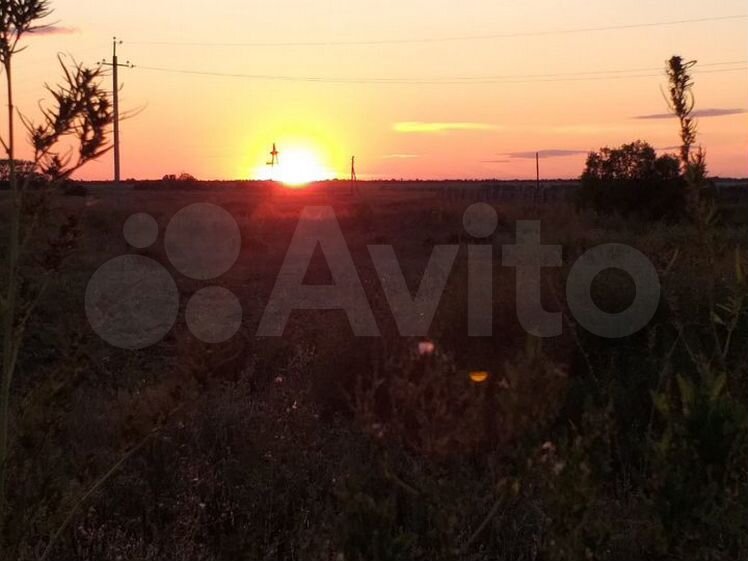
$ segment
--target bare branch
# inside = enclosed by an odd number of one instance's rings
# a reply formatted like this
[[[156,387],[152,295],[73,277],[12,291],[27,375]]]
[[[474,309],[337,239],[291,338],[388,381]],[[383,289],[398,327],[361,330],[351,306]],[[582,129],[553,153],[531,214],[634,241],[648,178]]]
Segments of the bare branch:
[[[108,150],[107,131],[113,120],[113,112],[108,93],[100,86],[99,81],[102,74],[100,69],[89,69],[74,61],[68,64],[63,56],[58,56],[63,73],[63,82],[56,86],[45,86],[53,98],[52,108],[41,107],[43,122],[39,125],[25,122],[33,146],[43,173],[53,180],[69,177],[74,171],[89,161],[100,156]],[[71,166],[72,157],[64,158],[53,152],[53,147],[65,136],[75,136],[78,145],[76,163]]]

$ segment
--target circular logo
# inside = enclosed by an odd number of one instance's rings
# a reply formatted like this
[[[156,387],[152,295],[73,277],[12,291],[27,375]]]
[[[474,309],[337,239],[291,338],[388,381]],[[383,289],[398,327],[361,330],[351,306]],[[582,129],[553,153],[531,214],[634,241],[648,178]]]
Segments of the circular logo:
[[[227,289],[213,286],[202,289],[195,293],[187,303],[185,319],[190,332],[197,338],[206,343],[213,344],[223,343],[235,335],[241,326],[242,318],[242,307],[236,296]]]
[[[476,238],[486,238],[492,235],[495,231],[498,225],[498,217],[496,211],[492,206],[485,203],[476,203],[467,208],[463,216],[463,225],[467,233]]]
[[[136,255],[125,255],[110,260],[95,272],[86,289],[85,306],[87,317],[93,329],[103,340],[116,347],[133,350],[145,348],[158,342],[168,333],[176,321],[179,305],[179,294],[175,282],[167,270],[157,262],[149,258]]]
[[[139,249],[144,249],[152,245],[157,241],[158,235],[158,225],[155,219],[150,215],[146,213],[138,213],[130,216],[125,223],[123,227],[123,235],[127,243],[132,246]]]
[[[241,237],[239,227],[231,214],[221,207],[207,203],[195,203],[181,210],[174,215],[167,227],[165,238],[165,250],[172,265],[183,275],[196,280],[207,280],[216,278],[224,274],[236,263],[241,249]]]

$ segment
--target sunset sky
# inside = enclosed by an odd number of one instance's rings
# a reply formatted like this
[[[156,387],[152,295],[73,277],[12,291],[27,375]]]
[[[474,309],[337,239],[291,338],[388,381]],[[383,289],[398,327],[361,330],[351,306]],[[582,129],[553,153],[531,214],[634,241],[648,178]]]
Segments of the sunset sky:
[[[662,95],[665,61],[675,53],[701,62],[694,76],[701,142],[707,150],[711,174],[748,177],[748,18],[589,31],[580,30],[748,14],[746,0],[590,2],[586,0],[536,0],[493,2],[486,0],[158,0],[54,0],[56,32],[27,38],[28,49],[16,59],[18,107],[33,118],[38,100],[43,97],[42,83],[57,78],[56,52],[68,53],[89,65],[111,54],[111,36],[121,37],[120,60],[130,59],[137,68],[121,71],[122,109],[139,113],[122,124],[122,177],[153,178],[184,171],[202,179],[261,178],[273,141],[282,154],[312,155],[329,176],[347,177],[354,153],[360,178],[534,178],[534,151],[543,151],[543,177],[574,177],[580,174],[587,151],[640,138],[663,150],[678,144],[677,125],[672,118],[655,118],[668,110]],[[111,157],[104,157],[80,174],[87,179],[111,178]]]

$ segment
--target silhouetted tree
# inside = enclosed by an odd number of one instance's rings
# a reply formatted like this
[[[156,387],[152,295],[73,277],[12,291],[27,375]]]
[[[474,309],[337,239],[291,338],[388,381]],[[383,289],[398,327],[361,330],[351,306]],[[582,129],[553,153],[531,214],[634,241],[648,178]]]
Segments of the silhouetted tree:
[[[616,148],[605,147],[598,152],[591,152],[587,159],[586,168],[581,178],[581,187],[577,196],[578,207],[589,208],[606,214],[617,213],[625,216],[635,214],[654,219],[669,218],[676,218],[683,212],[685,201],[684,182],[679,175],[679,163],[677,157],[670,155],[657,156],[655,151],[647,142],[638,141]]]

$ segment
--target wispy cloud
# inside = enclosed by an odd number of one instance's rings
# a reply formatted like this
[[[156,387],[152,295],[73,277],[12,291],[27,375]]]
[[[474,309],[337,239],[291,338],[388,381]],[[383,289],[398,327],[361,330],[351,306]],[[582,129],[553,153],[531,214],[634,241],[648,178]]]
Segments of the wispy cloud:
[[[502,159],[495,159],[481,160],[480,163],[487,164],[504,164],[509,163],[512,161],[510,159],[506,158]]]
[[[36,35],[63,35],[76,34],[81,31],[77,28],[63,26],[50,25],[38,28],[32,31],[30,31]]]
[[[403,133],[439,133],[455,131],[482,131],[495,130],[499,127],[491,124],[472,122],[432,122],[411,121],[407,122],[401,122],[395,123],[393,127],[396,132]]]
[[[554,158],[581,155],[585,155],[589,153],[589,151],[585,150],[555,149],[539,150],[538,155],[542,158]],[[509,157],[515,159],[533,159],[537,156],[535,151],[529,151],[525,152],[514,152],[506,154]]]
[[[609,124],[591,123],[583,124],[556,125],[547,126],[545,125],[532,127],[544,136],[550,134],[567,136],[570,135],[598,135],[604,133],[613,133],[631,130],[631,124]]]
[[[748,113],[748,109],[740,108],[706,108],[708,109],[695,110],[691,113],[693,117],[699,117],[703,118],[724,116]],[[641,115],[633,117],[634,119],[643,120],[651,120],[675,118],[675,115],[671,113],[657,113],[659,114]]]
[[[387,154],[381,157],[384,159],[413,159],[418,158],[421,156],[417,154],[399,153],[395,153],[397,154]]]

